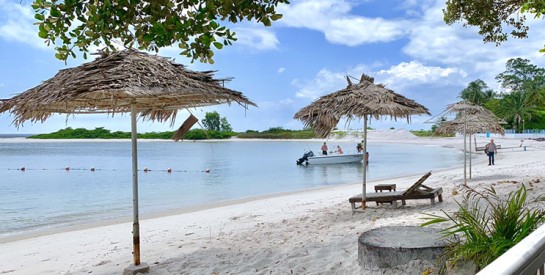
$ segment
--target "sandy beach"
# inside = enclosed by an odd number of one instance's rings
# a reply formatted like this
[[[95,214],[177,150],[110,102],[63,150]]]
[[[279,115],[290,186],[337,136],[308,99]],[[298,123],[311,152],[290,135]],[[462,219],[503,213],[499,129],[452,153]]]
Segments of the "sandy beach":
[[[425,184],[432,187],[442,187],[444,202],[432,205],[427,200],[407,201],[407,205],[394,208],[389,205],[369,204],[369,208],[363,213],[352,213],[348,198],[361,192],[361,183],[357,183],[247,199],[230,202],[211,202],[209,207],[175,212],[153,217],[144,217],[140,223],[142,260],[150,265],[150,274],[362,274],[357,261],[358,255],[357,237],[366,230],[388,225],[420,225],[425,214],[440,214],[442,210],[453,213],[457,208],[455,201],[463,198],[458,192],[464,179],[462,162],[458,167],[434,172]],[[127,221],[117,221],[117,223],[47,233],[0,240],[0,274],[120,274],[132,261],[132,223]],[[499,193],[506,194],[525,184],[531,199],[545,194],[545,181],[543,177],[545,169],[545,143],[526,139],[521,146],[521,140],[507,137],[496,137],[496,143],[502,146],[496,157],[496,165],[490,167],[482,150],[473,161],[472,176],[467,185],[476,188],[494,186]],[[369,143],[374,141],[448,146],[459,149],[463,148],[463,138],[419,138],[398,132],[389,136],[386,132],[369,133]],[[369,192],[376,183],[396,183],[398,189],[404,189],[416,181],[421,175],[416,174],[405,177],[367,183]],[[488,139],[482,137],[477,139],[479,144],[484,145]]]

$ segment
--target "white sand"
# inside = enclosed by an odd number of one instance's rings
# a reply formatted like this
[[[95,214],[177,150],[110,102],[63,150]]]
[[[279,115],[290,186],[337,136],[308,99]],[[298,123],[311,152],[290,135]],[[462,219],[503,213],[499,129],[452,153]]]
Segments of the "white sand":
[[[377,206],[371,203],[365,213],[352,214],[348,198],[361,192],[361,183],[318,189],[227,204],[214,204],[208,209],[141,220],[141,240],[142,260],[151,266],[150,274],[360,274],[360,268],[357,262],[357,238],[363,231],[387,225],[420,225],[425,212],[439,214],[441,210],[453,211],[457,208],[454,199],[461,200],[461,195],[453,195],[453,190],[459,190],[463,180],[463,171],[461,167],[436,172],[425,182],[428,186],[444,188],[444,202],[431,206],[428,200],[408,201],[406,206],[395,208],[385,205]],[[120,274],[132,261],[132,223],[122,223],[15,240],[0,240],[0,274]],[[534,197],[545,194],[543,174],[545,170],[545,142],[525,141],[527,152],[520,146],[520,140],[496,138],[496,143],[503,146],[496,157],[496,166],[487,166],[486,156],[480,151],[473,163],[473,175],[468,185],[481,188],[494,185],[498,192],[506,194],[524,183],[528,186],[530,196]],[[438,139],[407,136],[401,132],[388,136],[387,132],[369,133],[369,141],[380,141],[446,145],[458,148],[463,147],[463,138]],[[409,186],[422,175],[414,175],[402,178],[368,183],[368,191],[377,183],[396,183],[399,190]],[[485,139],[481,138],[478,145],[484,145]]]

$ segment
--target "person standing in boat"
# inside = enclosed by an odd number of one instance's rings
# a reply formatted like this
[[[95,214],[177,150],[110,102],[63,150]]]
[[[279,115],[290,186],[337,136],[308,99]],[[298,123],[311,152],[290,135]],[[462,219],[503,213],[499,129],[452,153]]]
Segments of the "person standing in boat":
[[[343,154],[343,151],[341,147],[339,146],[341,145],[337,145],[337,150],[335,151],[339,154]]]
[[[326,144],[326,142],[324,142],[321,148],[322,152],[322,155],[327,155],[328,148]]]
[[[356,148],[358,153],[361,153],[363,150],[363,141],[360,143],[358,143]]]

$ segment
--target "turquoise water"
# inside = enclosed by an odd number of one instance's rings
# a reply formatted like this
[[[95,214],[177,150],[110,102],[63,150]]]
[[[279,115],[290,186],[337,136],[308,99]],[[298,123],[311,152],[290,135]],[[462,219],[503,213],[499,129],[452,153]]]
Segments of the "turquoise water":
[[[349,184],[361,182],[363,164],[344,164],[317,166],[298,166],[294,163],[309,148],[318,153],[322,142],[315,141],[295,142],[256,141],[232,142],[138,142],[140,213],[146,214],[206,204],[212,202],[333,185]],[[23,233],[31,230],[80,224],[118,218],[132,217],[131,142],[29,142],[17,143],[0,141],[0,236],[4,236]],[[368,147],[370,154],[370,163],[368,169],[368,179],[373,180],[426,172],[430,170],[450,167],[461,164],[463,156],[459,151],[433,146],[370,143]],[[345,152],[355,151],[355,143],[329,142],[330,148],[338,144],[342,146]],[[165,172],[170,167],[173,173]],[[69,165],[70,171],[64,170]],[[19,170],[24,166],[26,171]],[[146,173],[144,168],[151,169]]]

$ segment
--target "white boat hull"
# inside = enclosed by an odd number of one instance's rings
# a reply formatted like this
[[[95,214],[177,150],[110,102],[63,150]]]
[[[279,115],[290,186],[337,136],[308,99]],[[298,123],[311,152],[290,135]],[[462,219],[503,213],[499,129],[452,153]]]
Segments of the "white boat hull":
[[[343,154],[341,155],[323,155],[319,156],[309,157],[307,163],[310,164],[314,165],[327,164],[332,164],[351,163],[362,162],[363,158],[363,154]]]

